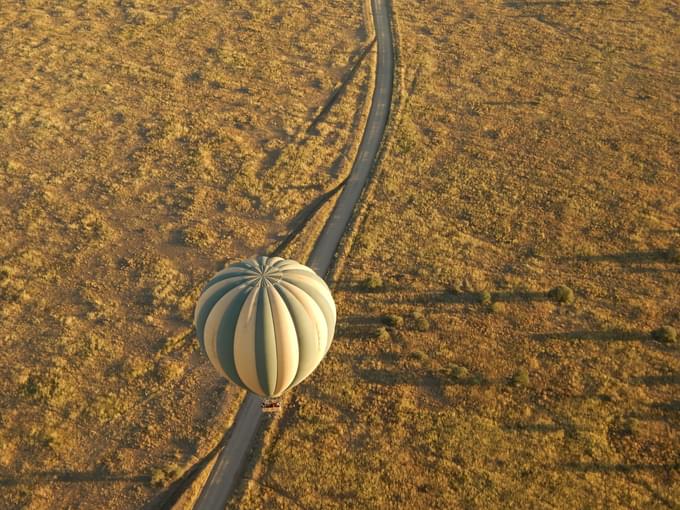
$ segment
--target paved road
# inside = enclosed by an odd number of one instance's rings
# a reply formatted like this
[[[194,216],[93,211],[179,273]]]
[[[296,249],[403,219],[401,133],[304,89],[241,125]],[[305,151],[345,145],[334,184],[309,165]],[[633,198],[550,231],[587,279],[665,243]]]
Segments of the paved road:
[[[351,173],[334,209],[321,234],[307,263],[321,276],[325,276],[331,265],[335,253],[367,181],[379,152],[388,119],[392,96],[394,69],[394,52],[388,0],[371,0],[377,40],[378,56],[375,88],[370,111],[363,137]],[[260,407],[261,399],[249,393],[237,415],[226,445],[221,453],[195,506],[194,510],[222,510],[236,485],[262,418]]]

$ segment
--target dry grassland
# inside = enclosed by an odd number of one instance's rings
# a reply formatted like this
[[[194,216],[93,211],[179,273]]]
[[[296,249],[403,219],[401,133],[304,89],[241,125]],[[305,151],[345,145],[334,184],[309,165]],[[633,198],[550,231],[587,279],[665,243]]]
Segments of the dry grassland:
[[[680,503],[680,357],[670,329],[651,335],[664,325],[680,329],[680,136],[678,130],[680,5],[673,1],[396,1],[403,77],[403,110],[336,289],[340,320],[337,340],[319,371],[297,390],[238,505],[244,508],[676,508]]]
[[[363,65],[338,101],[309,129],[314,119],[349,72],[367,43],[362,2],[248,1],[0,1],[0,402],[0,508],[137,508],[216,442],[240,395],[217,377],[199,352],[190,327],[195,299],[204,281],[225,262],[265,251],[294,226],[299,210],[339,182],[346,172],[368,86],[368,70]]]

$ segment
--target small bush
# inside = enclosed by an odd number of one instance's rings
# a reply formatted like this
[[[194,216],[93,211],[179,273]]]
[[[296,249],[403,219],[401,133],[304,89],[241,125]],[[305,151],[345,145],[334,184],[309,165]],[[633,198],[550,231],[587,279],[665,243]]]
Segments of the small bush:
[[[455,365],[450,368],[450,375],[452,379],[457,380],[461,380],[465,379],[469,376],[469,372],[466,367]]]
[[[492,313],[501,313],[505,311],[505,307],[504,303],[496,302],[494,302],[489,305],[489,312]]]
[[[415,322],[415,326],[417,330],[422,332],[427,331],[430,329],[430,322],[424,317],[418,317]]]
[[[385,327],[378,327],[374,333],[374,337],[378,340],[382,341],[386,341],[390,339],[390,334],[388,331]]]
[[[675,343],[677,340],[677,331],[671,326],[667,325],[653,331],[652,336],[655,340],[660,341],[666,343]]]
[[[409,354],[409,358],[419,361],[423,361],[427,359],[427,355],[424,352],[417,350],[413,351]]]
[[[157,366],[157,376],[161,382],[170,382],[179,379],[183,375],[185,367],[178,361],[168,358],[160,361]]]
[[[144,375],[148,369],[147,365],[142,359],[134,357],[130,357],[125,360],[122,365],[121,370],[122,375],[127,379],[135,379],[140,377]]]
[[[373,273],[367,277],[362,281],[362,285],[365,289],[370,290],[375,290],[383,287],[383,281],[380,275]]]
[[[680,263],[680,247],[678,246],[671,246],[667,251],[667,255],[666,253],[667,259],[671,262],[676,263]]]
[[[14,272],[12,268],[8,266],[0,266],[0,288],[3,288],[9,285],[11,277],[13,276]]]
[[[575,300],[575,295],[573,290],[567,286],[561,285],[551,289],[548,293],[548,297],[553,300],[559,303],[566,304],[572,304]]]
[[[460,294],[464,292],[464,286],[462,280],[455,280],[449,287],[449,292],[453,294]]]
[[[155,487],[162,487],[166,485],[167,481],[167,475],[164,470],[160,468],[157,468],[152,471],[151,476],[151,485]]]
[[[516,386],[528,386],[529,382],[529,376],[528,372],[526,368],[521,368],[516,371],[511,380],[512,384]]]
[[[384,317],[383,322],[387,325],[391,327],[397,328],[401,328],[404,324],[404,319],[402,316],[396,315],[386,315],[388,316]]]
[[[171,463],[164,467],[159,467],[152,470],[150,484],[155,487],[164,487],[168,485],[182,474],[180,466],[174,463]]]
[[[478,296],[479,302],[483,305],[487,306],[491,304],[492,302],[492,297],[490,292],[486,291],[481,291]]]
[[[629,418],[624,420],[621,426],[621,432],[625,435],[634,435],[639,432],[640,428],[640,421],[635,418]]]

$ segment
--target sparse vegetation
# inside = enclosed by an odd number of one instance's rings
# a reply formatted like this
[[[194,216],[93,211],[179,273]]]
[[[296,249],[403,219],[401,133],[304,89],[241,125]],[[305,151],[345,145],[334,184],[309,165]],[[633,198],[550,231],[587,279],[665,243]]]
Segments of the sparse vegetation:
[[[362,285],[364,289],[369,290],[376,290],[382,288],[384,283],[382,278],[378,273],[373,273],[362,280]]]
[[[383,319],[385,324],[396,329],[402,328],[405,322],[403,317],[399,315],[392,314],[387,316]]]
[[[492,313],[503,313],[505,310],[505,304],[500,302],[494,302],[489,305],[489,311]]]
[[[479,293],[478,299],[481,305],[487,306],[491,305],[492,301],[492,296],[490,292],[486,291],[483,291]]]
[[[675,343],[677,340],[677,333],[676,329],[671,326],[666,325],[657,329],[652,332],[652,337],[656,340],[666,343]]]
[[[569,287],[564,285],[560,285],[552,289],[548,292],[548,297],[558,303],[563,304],[570,304],[574,303],[575,299],[575,295],[573,290]]]
[[[417,361],[424,361],[428,359],[428,356],[423,351],[417,350],[415,350],[411,352],[410,351],[409,356],[410,358]]]
[[[416,309],[412,314],[415,329],[418,331],[424,332],[429,330],[431,325],[430,326],[430,321],[426,318],[422,312]]]
[[[170,483],[181,475],[181,469],[179,465],[175,463],[170,463],[164,466],[155,468],[151,471],[150,482],[153,487],[164,487],[170,484]]]
[[[389,331],[384,327],[380,327],[375,330],[374,336],[377,340],[382,341],[386,341],[390,339],[391,337]]]
[[[469,374],[468,369],[462,366],[455,365],[450,368],[450,375],[452,379],[456,381],[460,381],[468,378]]]
[[[511,381],[513,385],[518,386],[528,386],[530,381],[529,376],[528,370],[525,368],[519,368],[513,375]]]

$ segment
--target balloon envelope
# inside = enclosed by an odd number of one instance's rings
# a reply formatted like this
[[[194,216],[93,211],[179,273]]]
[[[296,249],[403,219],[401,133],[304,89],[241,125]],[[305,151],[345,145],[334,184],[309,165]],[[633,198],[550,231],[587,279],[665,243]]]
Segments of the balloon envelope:
[[[196,306],[194,321],[201,346],[217,371],[232,382],[254,393],[266,398],[276,397],[302,381],[314,371],[328,351],[333,337],[336,320],[336,308],[328,286],[313,270],[297,262],[276,257],[262,256],[231,265],[217,274],[208,282]]]

